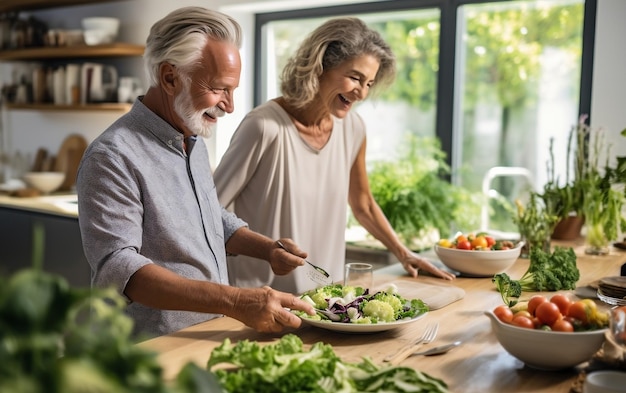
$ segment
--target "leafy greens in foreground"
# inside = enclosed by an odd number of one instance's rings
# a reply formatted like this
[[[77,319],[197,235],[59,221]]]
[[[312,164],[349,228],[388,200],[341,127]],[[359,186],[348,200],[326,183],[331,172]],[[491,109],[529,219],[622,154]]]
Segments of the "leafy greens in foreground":
[[[449,391],[445,382],[411,368],[397,366],[379,367],[365,356],[360,363],[344,363],[335,353],[331,345],[318,342],[314,344],[306,351],[300,338],[293,334],[286,334],[277,343],[261,346],[256,342],[243,340],[234,345],[227,339],[218,347],[213,350],[207,365],[208,370],[219,364],[225,363],[236,366],[236,370],[217,369],[213,371],[226,391],[230,393],[246,393],[253,392],[260,393],[327,392],[340,393],[363,392],[404,392],[445,393]]]
[[[492,279],[501,295],[504,303],[510,307],[516,304],[523,291],[528,291],[532,292],[568,290],[575,289],[577,283],[580,278],[580,274],[576,264],[577,258],[572,248],[558,247],[557,245],[552,253],[544,251],[539,247],[532,247],[530,251],[530,261],[528,269],[519,280],[514,280],[505,273],[497,273]]]

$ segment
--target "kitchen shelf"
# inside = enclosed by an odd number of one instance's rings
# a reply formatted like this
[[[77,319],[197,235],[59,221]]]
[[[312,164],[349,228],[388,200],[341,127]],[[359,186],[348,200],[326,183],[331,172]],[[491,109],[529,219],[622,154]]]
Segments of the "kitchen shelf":
[[[56,59],[81,58],[92,57],[119,57],[142,56],[145,49],[143,45],[130,44],[126,43],[114,43],[110,44],[104,44],[91,46],[87,45],[81,45],[62,47],[48,47],[28,48],[16,50],[0,51],[0,61],[18,61],[33,60]]]
[[[25,110],[48,111],[111,111],[128,112],[133,104],[127,103],[112,103],[99,103],[76,105],[67,105],[45,104],[6,104],[6,108],[12,110]]]
[[[61,7],[79,5],[85,5],[120,1],[122,0],[2,0],[0,3],[0,13],[16,11],[43,9]]]

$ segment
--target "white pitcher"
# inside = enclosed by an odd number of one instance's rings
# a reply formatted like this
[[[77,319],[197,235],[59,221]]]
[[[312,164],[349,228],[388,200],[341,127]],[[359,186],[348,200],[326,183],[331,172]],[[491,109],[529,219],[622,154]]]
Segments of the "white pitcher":
[[[66,64],[65,77],[66,79],[65,90],[66,105],[74,105],[80,103],[80,90],[81,70],[81,66],[78,64]]]
[[[66,82],[65,71],[65,67],[61,66],[53,71],[53,101],[55,105],[62,105],[66,104],[65,91]]]
[[[81,103],[87,103],[111,101],[117,88],[117,83],[118,77],[116,67],[95,63],[86,63],[82,65],[81,76]]]

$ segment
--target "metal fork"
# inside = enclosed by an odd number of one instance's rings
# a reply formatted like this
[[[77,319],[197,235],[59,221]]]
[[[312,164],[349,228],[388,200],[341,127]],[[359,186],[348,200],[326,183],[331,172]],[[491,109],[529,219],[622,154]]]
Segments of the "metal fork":
[[[330,278],[330,274],[324,269],[320,267],[305,259],[305,262],[315,270],[312,273],[309,277],[320,284],[325,285],[329,284],[332,280]],[[293,253],[285,247],[283,243],[278,240],[277,239],[276,244],[282,249],[291,254]]]
[[[422,344],[426,344],[432,342],[435,338],[438,332],[439,323],[435,322],[428,325],[422,336],[414,342],[400,349],[395,353],[384,358],[383,361],[391,363],[394,365],[399,363],[404,360],[412,354],[415,350],[417,345]]]

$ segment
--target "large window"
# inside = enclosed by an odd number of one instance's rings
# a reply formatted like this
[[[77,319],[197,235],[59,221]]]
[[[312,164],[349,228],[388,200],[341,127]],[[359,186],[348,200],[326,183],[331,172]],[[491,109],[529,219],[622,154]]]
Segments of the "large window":
[[[357,16],[379,31],[391,45],[398,60],[398,77],[392,88],[384,94],[361,104],[356,108],[368,125],[368,162],[392,159],[408,134],[438,137],[452,167],[452,182],[481,193],[483,180],[490,169],[496,167],[522,168],[528,175],[500,176],[490,183],[490,195],[499,195],[510,201],[522,194],[528,185],[540,191],[545,182],[549,140],[554,139],[555,148],[563,151],[569,131],[581,114],[589,112],[592,55],[593,29],[584,29],[586,23],[594,23],[596,0],[530,0],[510,1],[400,0],[257,15],[257,50],[255,63],[260,65],[255,78],[255,105],[280,95],[278,88],[280,71],[305,35],[328,18],[345,15]],[[490,230],[514,230],[507,214],[499,214],[498,204],[491,204],[495,212],[487,219]],[[564,173],[566,162],[562,162],[556,173]]]

